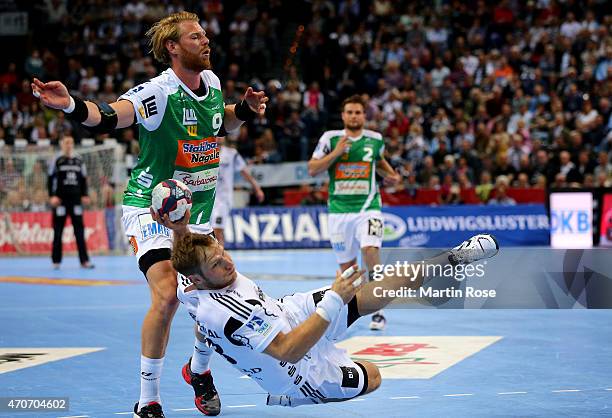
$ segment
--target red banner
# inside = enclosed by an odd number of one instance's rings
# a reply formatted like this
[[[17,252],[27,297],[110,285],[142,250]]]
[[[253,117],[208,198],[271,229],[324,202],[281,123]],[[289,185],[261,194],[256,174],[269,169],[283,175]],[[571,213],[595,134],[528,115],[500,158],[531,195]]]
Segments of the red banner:
[[[601,215],[600,234],[600,246],[605,247],[612,247],[612,194],[604,194],[603,199]]]
[[[51,212],[14,212],[14,213],[0,213],[0,253],[7,254],[13,253],[26,254],[51,254],[53,235],[52,217]],[[109,250],[107,233],[105,223],[104,211],[100,210],[86,211],[84,215],[85,235],[88,251],[94,252],[105,251]],[[62,237],[64,252],[77,251],[73,228],[69,216]]]

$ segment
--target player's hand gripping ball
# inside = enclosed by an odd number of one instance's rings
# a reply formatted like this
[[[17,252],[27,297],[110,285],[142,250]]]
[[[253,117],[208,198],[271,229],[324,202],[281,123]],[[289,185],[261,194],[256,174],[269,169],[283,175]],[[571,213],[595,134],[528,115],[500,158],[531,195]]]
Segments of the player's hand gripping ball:
[[[184,183],[174,179],[168,179],[157,184],[152,192],[152,207],[162,218],[166,213],[171,221],[174,222],[181,220],[184,216],[186,211],[192,207],[192,193]]]

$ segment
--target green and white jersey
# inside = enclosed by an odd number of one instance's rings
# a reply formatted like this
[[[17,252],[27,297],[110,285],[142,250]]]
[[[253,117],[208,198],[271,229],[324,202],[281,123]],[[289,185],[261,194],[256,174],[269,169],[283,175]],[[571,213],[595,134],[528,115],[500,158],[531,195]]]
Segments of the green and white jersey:
[[[335,161],[328,169],[329,179],[329,193],[328,204],[330,213],[356,213],[371,210],[381,210],[381,200],[375,176],[376,163],[384,156],[384,143],[381,133],[369,130],[363,130],[361,136],[356,138],[349,137],[351,144],[350,150]],[[320,159],[331,152],[342,137],[347,135],[345,130],[333,130],[326,132],[322,135],[314,152],[312,158]]]
[[[219,170],[220,152],[216,138],[224,118],[224,102],[218,77],[211,71],[206,70],[201,73],[201,78],[206,88],[206,95],[198,98],[176,75],[171,68],[154,78],[133,88],[121,96],[118,100],[129,100],[134,106],[139,127],[139,138],[140,152],[137,164],[133,170],[125,192],[123,204],[143,208],[150,206],[152,189],[160,182],[169,178],[180,180],[188,186],[193,193],[193,205],[191,211],[190,224],[204,224],[209,221],[215,197],[215,189]]]

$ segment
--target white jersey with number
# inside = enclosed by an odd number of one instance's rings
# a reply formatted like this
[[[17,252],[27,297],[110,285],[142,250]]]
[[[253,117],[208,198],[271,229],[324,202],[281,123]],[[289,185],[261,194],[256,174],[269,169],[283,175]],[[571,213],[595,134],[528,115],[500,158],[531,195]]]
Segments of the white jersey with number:
[[[198,290],[184,275],[178,274],[177,296],[187,308],[191,317],[197,321],[199,328],[215,351],[223,357],[237,369],[250,377],[271,394],[282,394],[311,399],[313,403],[320,403],[329,398],[345,398],[355,396],[364,383],[343,386],[348,377],[343,376],[343,370],[355,370],[355,365],[344,351],[333,344],[347,329],[347,309],[346,304],[337,321],[332,322],[325,334],[300,361],[294,364],[279,361],[263,352],[280,332],[288,333],[311,315],[315,309],[313,298],[321,299],[328,287],[305,293],[299,293],[277,300],[266,295],[253,281],[238,273],[236,280],[230,285],[220,290]]]
[[[235,174],[240,172],[246,168],[246,162],[238,152],[236,149],[225,146],[221,146],[220,153],[220,161],[215,200],[215,206],[219,203],[231,207],[232,196],[234,187],[234,178]]]

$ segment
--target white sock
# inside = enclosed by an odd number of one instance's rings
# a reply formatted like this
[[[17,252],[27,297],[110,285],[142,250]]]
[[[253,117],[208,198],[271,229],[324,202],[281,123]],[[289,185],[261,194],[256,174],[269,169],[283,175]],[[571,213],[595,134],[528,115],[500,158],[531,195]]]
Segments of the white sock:
[[[214,350],[205,343],[201,341],[196,338],[195,341],[194,349],[190,364],[191,371],[196,374],[200,374],[204,373],[210,369],[209,364],[213,351]]]
[[[160,385],[160,380],[164,362],[164,358],[158,359],[152,359],[141,355],[141,388],[138,411],[144,406],[153,401],[157,402],[161,404],[160,393],[159,389]]]

